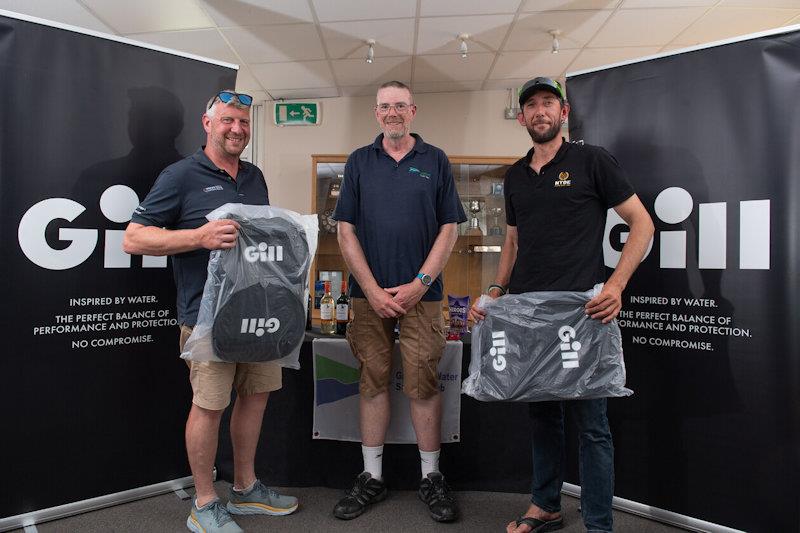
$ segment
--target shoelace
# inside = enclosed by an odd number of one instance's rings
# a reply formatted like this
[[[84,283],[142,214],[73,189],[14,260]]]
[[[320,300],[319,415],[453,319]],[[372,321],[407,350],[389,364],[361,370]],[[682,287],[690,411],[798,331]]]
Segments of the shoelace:
[[[431,503],[435,503],[441,501],[449,501],[453,499],[449,494],[449,487],[444,479],[439,479],[441,480],[432,481],[430,485],[430,493],[432,493],[430,496]]]
[[[232,518],[229,514],[218,501],[212,505],[210,509],[212,513],[217,524],[221,526],[225,525],[227,523],[232,521]]]

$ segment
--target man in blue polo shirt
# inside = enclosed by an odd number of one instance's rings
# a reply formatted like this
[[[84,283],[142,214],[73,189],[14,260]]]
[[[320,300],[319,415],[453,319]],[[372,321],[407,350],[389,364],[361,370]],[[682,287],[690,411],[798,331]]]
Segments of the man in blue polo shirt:
[[[653,223],[616,160],[601,147],[566,142],[559,133],[570,111],[561,84],[549,78],[540,77],[526,82],[520,93],[518,122],[527,129],[534,145],[527,154],[508,169],[504,184],[507,230],[495,280],[486,291],[493,299],[507,292],[518,293],[537,291],[587,291],[596,284],[605,282],[601,293],[586,304],[586,314],[606,324],[614,319],[621,309],[622,291],[643,257],[653,233]],[[528,404],[532,428],[533,466],[531,503],[523,515],[507,525],[507,533],[539,533],[563,528],[560,499],[564,470],[564,416],[567,412],[577,424],[580,441],[581,504],[584,524],[589,533],[611,532],[614,469],[612,439],[606,414],[606,399],[538,402]],[[606,279],[602,245],[607,211],[612,207],[631,228],[618,264],[612,275]],[[478,322],[486,315],[476,303],[470,310],[470,318]]]
[[[129,254],[171,255],[176,286],[181,350],[196,323],[205,282],[210,250],[233,248],[236,243],[238,224],[232,220],[207,221],[205,215],[225,203],[269,205],[269,197],[263,174],[256,166],[238,159],[250,139],[250,108],[253,97],[227,90],[216,94],[208,103],[202,122],[207,135],[207,144],[190,156],[165,168],[142,203],[136,208],[125,234],[124,249]],[[297,509],[297,498],[281,495],[266,487],[255,477],[254,462],[263,416],[269,393],[281,387],[281,368],[271,363],[189,362],[193,401],[186,427],[187,452],[197,494],[186,526],[194,532],[241,532],[229,513],[286,515]],[[213,485],[212,474],[217,447],[219,425],[223,411],[229,405],[232,386],[238,393],[231,417],[231,435],[234,453],[234,482],[226,507],[220,503]]]
[[[382,132],[373,143],[352,152],[346,164],[344,181],[334,216],[338,223],[338,242],[351,274],[350,283],[354,318],[348,329],[347,338],[361,368],[360,390],[360,415],[364,468],[347,496],[336,504],[333,515],[341,519],[352,519],[363,513],[367,506],[386,498],[386,489],[382,476],[383,446],[390,416],[389,383],[395,324],[399,321],[401,350],[403,362],[403,391],[410,398],[411,416],[420,452],[422,472],[419,493],[433,520],[445,522],[457,519],[458,509],[438,466],[441,440],[441,398],[438,387],[437,367],[446,343],[441,305],[442,293],[441,273],[457,238],[457,224],[467,220],[456,191],[449,162],[443,151],[425,143],[419,135],[410,133],[410,125],[417,111],[410,89],[400,81],[384,83],[378,90],[375,115]]]

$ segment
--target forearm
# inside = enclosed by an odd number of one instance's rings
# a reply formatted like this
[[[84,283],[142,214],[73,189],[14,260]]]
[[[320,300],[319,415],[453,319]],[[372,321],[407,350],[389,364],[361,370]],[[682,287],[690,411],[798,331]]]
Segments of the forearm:
[[[197,249],[202,247],[200,243],[200,236],[197,230],[170,230],[153,226],[146,226],[135,223],[130,223],[125,232],[123,243],[123,249],[128,254],[157,256],[172,255]]]
[[[337,239],[341,252],[349,271],[353,275],[363,292],[366,293],[379,287],[368,265],[362,248],[353,230],[347,229],[342,225],[347,223],[339,222],[338,226]]]
[[[614,271],[606,283],[618,286],[623,291],[631,277],[639,265],[647,250],[654,231],[652,221],[646,213],[645,216],[637,218],[629,223],[630,230],[629,235],[623,247],[619,261]]]
[[[457,230],[457,224],[453,223],[441,225],[439,233],[424,263],[420,268],[420,272],[430,275],[434,280],[442,272],[448,260],[454,245],[458,237]]]
[[[494,284],[506,287],[510,281],[511,274],[517,257],[518,245],[517,238],[516,227],[512,226],[507,226],[506,236],[504,242],[499,261],[497,272],[495,278]]]

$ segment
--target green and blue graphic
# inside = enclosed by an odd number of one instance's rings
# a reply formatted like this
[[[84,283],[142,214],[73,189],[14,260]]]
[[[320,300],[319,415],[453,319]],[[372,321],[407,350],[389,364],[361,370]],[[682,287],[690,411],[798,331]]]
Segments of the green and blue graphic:
[[[315,374],[316,400],[317,406],[338,401],[348,397],[357,395],[360,376],[359,368],[354,368],[315,353]]]

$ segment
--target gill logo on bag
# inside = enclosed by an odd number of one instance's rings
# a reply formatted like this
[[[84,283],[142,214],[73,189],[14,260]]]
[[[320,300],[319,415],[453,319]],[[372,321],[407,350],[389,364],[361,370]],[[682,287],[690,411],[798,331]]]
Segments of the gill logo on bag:
[[[268,245],[262,242],[255,246],[249,246],[244,249],[244,256],[247,261],[253,263],[259,261],[263,262],[272,261],[283,261],[283,246],[277,245],[279,246]]]
[[[274,333],[280,328],[280,321],[276,318],[271,318],[267,319],[263,318],[246,318],[242,320],[242,324],[240,333],[245,334],[254,334],[258,337],[263,336],[265,332],[268,333]]]
[[[579,367],[578,352],[581,348],[581,343],[575,339],[576,335],[574,328],[567,326],[562,326],[558,331],[558,336],[561,341],[560,348],[562,360],[562,367],[566,369]]]
[[[492,332],[492,348],[488,351],[493,358],[493,368],[498,372],[503,371],[506,367],[506,359],[504,356],[506,352],[506,338],[504,330],[497,332]]]

